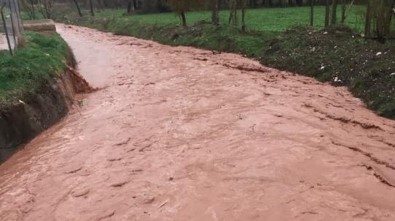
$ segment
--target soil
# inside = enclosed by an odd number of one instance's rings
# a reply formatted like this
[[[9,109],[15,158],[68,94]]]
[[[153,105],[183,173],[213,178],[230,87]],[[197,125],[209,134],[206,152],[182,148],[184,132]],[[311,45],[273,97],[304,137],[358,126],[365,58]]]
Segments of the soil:
[[[19,146],[28,141],[44,130],[47,129],[56,123],[66,115],[74,102],[74,95],[76,91],[73,82],[80,82],[72,75],[70,70],[63,73],[59,74],[59,78],[52,79],[47,81],[34,93],[26,95],[25,97],[13,102],[0,107],[0,163],[7,159],[12,154],[17,151]]]
[[[27,92],[22,95],[13,97],[4,102],[0,106],[0,163],[4,162],[14,153],[24,146],[25,143],[29,141],[40,133],[54,125],[67,115],[70,109],[76,104],[78,105],[78,100],[74,99],[75,94],[88,93],[98,90],[90,86],[88,82],[75,70],[76,62],[70,47],[66,57],[65,70],[63,73],[53,73],[54,77],[42,81],[41,86],[31,92]]]
[[[0,166],[0,220],[197,220],[373,220],[395,221],[395,122],[378,116],[366,108],[360,100],[355,98],[344,87],[333,87],[309,78],[261,66],[258,62],[234,54],[220,53],[186,47],[172,47],[130,37],[123,37],[75,26],[58,25],[57,29],[72,47],[79,62],[80,72],[92,86],[103,89],[82,98],[80,109],[75,110],[61,122],[36,138],[6,162]]]

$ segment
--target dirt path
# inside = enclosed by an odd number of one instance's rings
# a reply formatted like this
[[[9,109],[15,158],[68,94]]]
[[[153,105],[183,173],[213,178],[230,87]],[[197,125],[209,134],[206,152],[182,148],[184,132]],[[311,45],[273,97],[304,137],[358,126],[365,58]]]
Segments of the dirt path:
[[[58,30],[71,45],[80,63],[80,71],[92,84],[105,88],[84,99],[82,107],[73,111],[66,119],[34,140],[0,167],[0,220],[142,220],[178,221],[303,220],[395,220],[395,122],[375,116],[343,88],[334,88],[311,79],[263,67],[256,62],[231,54],[217,54],[207,51],[183,47],[171,47],[129,37],[116,36],[84,28],[59,25]]]

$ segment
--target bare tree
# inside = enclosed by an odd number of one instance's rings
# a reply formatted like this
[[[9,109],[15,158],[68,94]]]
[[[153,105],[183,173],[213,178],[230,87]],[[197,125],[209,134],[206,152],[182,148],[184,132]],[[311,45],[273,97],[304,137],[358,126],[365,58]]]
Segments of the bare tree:
[[[35,9],[34,0],[21,0],[21,4],[23,9],[23,11],[27,12],[28,15],[30,19],[36,19],[36,14]]]
[[[83,15],[81,11],[81,9],[79,5],[77,0],[73,0],[73,1],[76,6],[79,16],[82,17]]]
[[[237,9],[238,9],[237,6],[237,0],[229,0],[229,8],[230,12],[228,21],[230,25],[231,24],[235,26],[237,26],[238,22]]]
[[[365,23],[365,36],[369,38],[374,37],[380,41],[384,42],[389,35],[391,31],[391,22],[393,14],[394,7],[395,5],[394,0],[369,0],[367,5],[367,9]]]
[[[186,12],[192,10],[190,9],[201,7],[203,4],[204,3],[200,0],[167,0],[167,3],[172,7],[173,11],[177,13],[180,17],[181,23],[183,27],[186,27],[187,25],[186,16]]]
[[[248,1],[246,0],[229,0],[229,6],[230,10],[229,19],[229,24],[231,24],[234,26],[238,26],[239,17],[238,16],[238,12],[240,9],[241,13],[241,18],[242,26],[241,28],[244,32],[246,29],[246,23],[245,19],[246,15],[246,8],[248,4]]]
[[[341,22],[344,23],[347,18],[348,14],[348,13],[354,4],[355,0],[352,0],[348,6],[347,8],[347,1],[345,0],[341,0],[343,1],[342,12],[342,18]]]
[[[44,18],[49,19],[52,17],[53,3],[55,2],[52,0],[38,0],[39,6],[39,11],[42,15]]]

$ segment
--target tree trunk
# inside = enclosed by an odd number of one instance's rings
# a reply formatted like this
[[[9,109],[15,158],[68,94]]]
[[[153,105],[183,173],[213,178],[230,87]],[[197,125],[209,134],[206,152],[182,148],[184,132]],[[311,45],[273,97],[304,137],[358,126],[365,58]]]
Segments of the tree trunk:
[[[376,20],[377,36],[380,42],[384,43],[386,39],[389,35],[391,30],[391,19],[393,12],[394,2],[390,0],[385,0],[387,1],[382,1],[381,4],[376,12],[378,14],[375,14]]]
[[[238,25],[238,11],[236,5],[235,7],[233,17],[233,23],[232,21],[233,26],[237,27]]]
[[[390,22],[390,24],[395,13],[395,0],[393,0],[392,3],[392,5],[390,9],[391,10],[390,15],[390,19],[389,17]]]
[[[212,24],[215,25],[219,25],[219,0],[212,0]]]
[[[186,16],[184,11],[183,10],[180,14],[180,16],[182,24],[183,27],[187,27]]]
[[[371,33],[371,27],[372,15],[371,0],[368,0],[367,5],[366,17],[365,22],[365,37],[368,38],[370,37]]]
[[[330,0],[326,0],[325,3],[326,4],[325,7],[325,27],[328,27],[329,26],[330,18]]]
[[[137,0],[132,0],[133,4],[133,7],[135,11],[137,8]]]
[[[298,6],[302,6],[303,4],[303,0],[296,0],[297,7]]]
[[[242,25],[241,29],[244,33],[246,30],[246,24],[245,20],[246,14],[246,6],[244,2],[240,3],[242,4],[242,8],[241,10],[242,16],[241,20],[242,18]]]
[[[77,1],[78,0],[73,0],[77,8],[79,16],[82,17],[83,17],[83,15],[81,11],[80,7]]]
[[[334,25],[337,23],[337,12],[338,0],[333,0],[332,9],[331,24]]]
[[[131,14],[132,10],[132,0],[128,0],[127,5],[127,13],[130,14]]]
[[[90,8],[91,16],[95,16],[95,14],[92,0],[89,0]]]
[[[237,4],[236,0],[231,0],[230,3],[229,7],[230,13],[229,20],[229,24],[232,24],[233,26],[237,26],[238,22],[237,19],[238,21],[237,16],[238,18],[237,13]]]
[[[249,6],[255,8],[258,6],[257,0],[250,0],[249,2]]]
[[[100,9],[104,9],[103,5],[100,0],[96,0],[98,6],[96,6]]]
[[[30,0],[30,2],[32,10],[32,19],[36,19],[35,10],[34,4],[34,0]]]
[[[310,26],[313,26],[314,24],[314,1],[316,0],[310,0]]]
[[[273,0],[265,0],[265,2],[264,3],[266,7],[272,7],[273,5]]]
[[[347,0],[340,0],[340,2],[342,6],[342,11],[341,22],[343,25],[346,20],[346,9],[347,11],[346,4],[347,6],[346,1]]]

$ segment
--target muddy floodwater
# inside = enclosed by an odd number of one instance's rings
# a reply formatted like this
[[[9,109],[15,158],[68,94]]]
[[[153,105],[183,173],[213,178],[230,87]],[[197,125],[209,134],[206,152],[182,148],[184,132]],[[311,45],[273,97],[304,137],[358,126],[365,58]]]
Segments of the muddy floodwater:
[[[72,47],[78,60],[81,74],[93,85],[102,89],[89,95],[76,98],[78,104],[64,120],[32,141],[0,166],[0,220],[57,220],[218,221],[358,220],[395,221],[395,122],[377,116],[366,108],[344,88],[330,86],[309,78],[264,67],[257,62],[238,55],[181,47],[172,47],[130,37],[117,36],[81,27],[58,25],[57,29]]]

